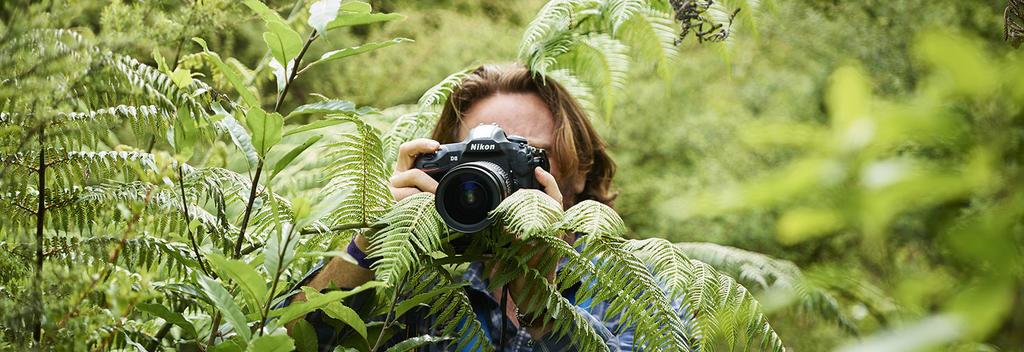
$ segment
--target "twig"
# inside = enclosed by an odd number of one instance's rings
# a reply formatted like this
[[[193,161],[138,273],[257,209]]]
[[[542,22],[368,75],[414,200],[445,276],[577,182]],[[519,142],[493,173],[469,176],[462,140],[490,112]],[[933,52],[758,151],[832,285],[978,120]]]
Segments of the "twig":
[[[191,220],[188,208],[188,204],[185,191],[183,172],[184,165],[179,165],[178,169],[180,190],[181,194],[182,207],[185,218],[187,231],[192,247],[195,256],[201,270],[208,276],[210,275],[210,271],[206,267],[204,263],[203,258],[200,254],[198,246],[194,235],[191,229]]]
[[[259,179],[261,175],[264,164],[264,160],[260,159],[254,176],[252,182],[248,201],[244,213],[244,215],[240,230],[236,243],[235,249],[232,256],[233,259],[238,259],[240,256],[241,246],[245,239],[244,235],[247,227],[256,195],[259,184]]]
[[[405,281],[404,279],[400,281],[396,289],[392,302],[381,329],[381,331],[374,346],[370,351],[375,352],[380,348],[383,338],[385,331],[388,327],[390,318],[395,311],[398,299],[398,296],[402,289]]]
[[[42,284],[42,274],[44,257],[43,254],[43,233],[46,207],[45,200],[45,173],[46,169],[45,156],[45,128],[41,126],[39,130],[39,141],[40,145],[39,160],[38,183],[38,209],[35,213],[37,222],[36,241],[37,241],[36,256],[36,275],[35,273],[36,287],[37,306],[41,311],[43,306]],[[33,337],[38,347],[41,341],[41,334],[42,330],[41,321],[41,313],[35,316],[35,325],[33,333]]]
[[[387,226],[384,224],[379,224],[357,223],[352,223],[348,224],[344,224],[333,227],[328,230],[328,232],[335,232],[344,230],[368,228],[373,229],[381,229]],[[314,228],[305,228],[300,231],[300,234],[306,235],[309,234],[319,233],[322,232]]]

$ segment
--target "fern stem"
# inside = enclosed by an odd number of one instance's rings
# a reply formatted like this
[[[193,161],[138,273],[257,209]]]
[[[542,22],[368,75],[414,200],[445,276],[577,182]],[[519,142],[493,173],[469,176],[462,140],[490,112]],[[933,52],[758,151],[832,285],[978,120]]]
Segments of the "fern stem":
[[[249,220],[259,184],[259,179],[261,175],[265,160],[261,159],[258,164],[251,186],[249,197],[245,210],[243,220],[240,227],[240,232],[236,242],[235,250],[234,250],[232,258],[237,259],[240,257],[242,244],[245,238],[244,236]]]
[[[192,247],[195,256],[201,270],[208,276],[210,276],[210,272],[206,267],[204,263],[203,258],[200,254],[196,240],[191,228],[191,220],[188,207],[184,185],[184,180],[183,171],[184,165],[179,165],[178,169],[180,190],[181,194],[182,207],[186,223],[186,228]]]
[[[41,291],[42,285],[42,274],[44,257],[43,254],[43,235],[45,212],[47,208],[45,202],[45,171],[46,167],[45,158],[45,130],[44,126],[40,126],[39,135],[40,150],[39,157],[38,180],[38,209],[36,213],[37,226],[36,227],[36,239],[37,243],[36,254],[36,274],[35,272],[37,307],[41,313],[43,304],[42,299],[43,296]],[[35,326],[33,330],[33,337],[37,346],[41,343],[41,318],[42,314],[36,314]]]
[[[358,223],[354,223],[344,224],[333,227],[328,230],[330,232],[336,232],[345,230],[356,229],[370,228],[371,229],[382,229],[388,225],[383,223],[377,224],[371,224],[363,222]],[[314,228],[303,228],[299,233],[304,235],[320,233],[320,231]]]
[[[375,352],[380,348],[383,338],[384,334],[387,329],[391,319],[395,311],[399,295],[404,285],[405,281],[403,278],[399,282],[396,288],[389,310],[386,316],[379,335],[374,346],[370,351]]]

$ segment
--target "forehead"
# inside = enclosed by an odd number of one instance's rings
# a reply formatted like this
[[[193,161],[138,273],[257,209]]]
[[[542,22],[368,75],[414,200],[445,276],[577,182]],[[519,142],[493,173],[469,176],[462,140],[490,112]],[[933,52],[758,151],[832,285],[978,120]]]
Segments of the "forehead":
[[[549,108],[539,96],[533,93],[499,93],[480,100],[475,103],[465,112],[459,134],[459,141],[463,140],[468,134],[469,130],[480,124],[496,124],[504,130],[508,135],[519,135],[525,137],[531,145],[542,147],[550,146],[554,129],[554,122],[552,114]]]

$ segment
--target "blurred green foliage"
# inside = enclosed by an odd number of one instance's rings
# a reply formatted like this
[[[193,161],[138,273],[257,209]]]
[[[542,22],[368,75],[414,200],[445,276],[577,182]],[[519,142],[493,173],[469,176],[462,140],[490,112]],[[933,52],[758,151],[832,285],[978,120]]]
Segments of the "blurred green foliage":
[[[1024,177],[1021,173],[1024,133],[1021,109],[1024,99],[1024,61],[1002,39],[1003,1],[921,0],[887,1],[794,0],[776,2],[773,12],[758,21],[756,31],[740,24],[728,42],[711,48],[687,41],[667,83],[652,68],[636,68],[610,117],[595,120],[618,165],[616,206],[634,237],[710,242],[737,247],[793,261],[821,285],[834,293],[863,336],[859,341],[837,326],[779,308],[770,320],[789,347],[799,351],[825,350],[848,344],[851,350],[907,350],[949,347],[967,350],[1011,349],[1024,345],[1024,295],[1021,258],[1024,241]],[[416,40],[399,50],[383,50],[310,70],[313,79],[296,82],[288,109],[318,99],[311,92],[381,107],[415,102],[421,92],[451,73],[475,63],[512,60],[523,29],[544,1],[459,0],[417,1],[369,1],[380,11],[408,14],[407,20],[335,31],[309,49],[314,58],[333,48],[404,37]],[[199,72],[215,73],[186,55],[200,50],[189,38],[200,35],[233,64],[263,62],[262,26],[245,7],[232,1],[81,1],[37,22],[41,26],[80,28],[110,49],[146,61],[154,50]],[[275,83],[268,67],[244,67],[243,73],[265,92],[272,92]],[[204,164],[244,169],[244,160],[229,157],[219,142]],[[283,13],[307,16],[308,2],[271,1],[269,5]],[[0,14],[6,24],[15,9],[29,2],[3,2]],[[278,178],[302,183],[304,170],[286,169]],[[769,290],[762,297],[768,307],[774,298]],[[385,110],[385,120],[396,116]]]

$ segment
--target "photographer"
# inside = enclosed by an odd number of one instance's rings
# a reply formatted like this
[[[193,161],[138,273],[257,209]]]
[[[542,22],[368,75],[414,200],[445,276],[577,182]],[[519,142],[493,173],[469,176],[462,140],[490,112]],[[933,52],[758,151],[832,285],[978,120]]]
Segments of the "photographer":
[[[543,193],[558,202],[566,209],[581,201],[589,199],[611,205],[615,195],[610,189],[615,167],[607,153],[604,144],[591,125],[583,110],[566,89],[552,79],[537,75],[520,65],[483,65],[465,77],[460,87],[449,96],[430,139],[417,139],[400,145],[398,158],[389,186],[396,201],[420,192],[436,192],[439,183],[423,171],[412,166],[418,155],[437,151],[441,144],[463,141],[473,127],[483,124],[495,124],[508,133],[525,137],[531,146],[546,150],[550,164],[550,173],[537,166],[533,174],[544,190],[526,189],[520,191]],[[462,279],[470,284],[465,288],[477,317],[495,346],[500,339],[505,342],[505,351],[561,351],[571,349],[568,339],[557,340],[549,334],[550,327],[532,323],[541,320],[516,314],[518,294],[525,284],[525,278],[515,279],[509,286],[505,312],[501,311],[501,289],[487,291],[485,282],[492,273],[483,272],[483,263],[470,264]],[[365,259],[365,251],[369,244],[365,237],[357,234],[348,249],[359,260],[358,264],[335,258],[311,271],[312,278],[301,283],[321,291],[331,284],[344,288],[356,287],[372,279],[374,275]],[[603,316],[608,304],[602,302],[582,305],[577,302],[577,308],[591,323],[612,350],[631,350],[633,330],[629,327],[619,328],[618,317]],[[321,336],[330,336],[330,327],[314,318],[315,313],[307,317]],[[563,295],[574,295],[574,288],[563,288]],[[546,277],[553,284],[556,273],[553,269]],[[575,235],[567,235],[565,240],[571,244],[575,241]],[[535,267],[539,255],[528,262]],[[442,350],[442,346],[429,346],[429,350]],[[294,300],[304,300],[304,295],[300,293]]]

